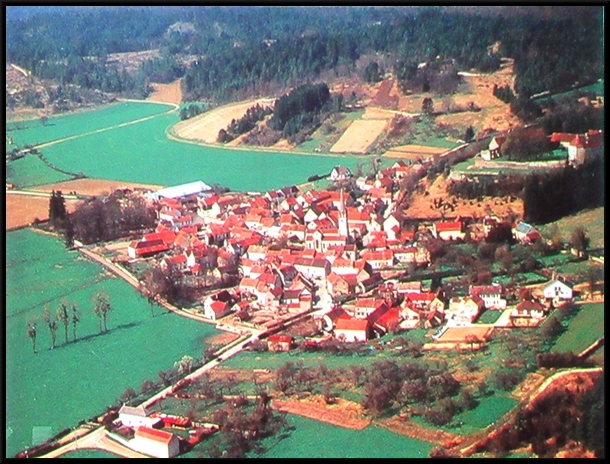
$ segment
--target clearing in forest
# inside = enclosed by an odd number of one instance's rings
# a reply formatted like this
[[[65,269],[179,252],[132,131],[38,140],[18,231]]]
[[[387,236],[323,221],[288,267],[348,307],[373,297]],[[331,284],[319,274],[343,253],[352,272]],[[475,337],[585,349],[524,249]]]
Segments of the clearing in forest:
[[[172,133],[179,138],[211,144],[217,143],[218,133],[221,129],[226,129],[233,119],[237,120],[244,116],[248,109],[258,104],[262,106],[268,106],[273,105],[275,99],[259,99],[250,101],[227,105],[217,108],[176,124],[172,129]]]
[[[153,93],[146,99],[149,101],[162,102],[175,104],[179,105],[182,101],[181,78],[175,81],[168,84],[152,83]]]

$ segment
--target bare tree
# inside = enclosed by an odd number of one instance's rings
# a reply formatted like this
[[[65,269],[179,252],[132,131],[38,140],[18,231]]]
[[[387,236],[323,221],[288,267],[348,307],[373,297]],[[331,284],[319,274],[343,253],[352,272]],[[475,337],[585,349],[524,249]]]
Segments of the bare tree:
[[[69,342],[68,337],[68,327],[70,323],[70,317],[68,313],[68,302],[64,297],[61,301],[57,310],[57,319],[61,320],[62,324],[64,325],[65,333],[65,341],[66,345]]]
[[[28,337],[32,340],[33,348],[33,353],[36,353],[36,348],[37,326],[37,317],[35,316],[31,316],[33,317],[30,317],[27,323],[27,331]]]
[[[51,349],[54,349],[56,341],[56,334],[58,325],[57,324],[57,320],[52,316],[50,307],[48,303],[47,303],[44,310],[43,315],[43,320],[47,325],[50,331],[51,337],[52,342]]]
[[[77,308],[76,303],[72,303],[72,313],[71,320],[73,328],[73,341],[76,341],[76,330],[78,322],[80,322],[80,317],[79,312]]]
[[[99,321],[99,327],[100,333],[107,330],[107,320],[109,312],[113,310],[106,292],[102,290],[96,292],[92,299],[93,306],[93,310]]]

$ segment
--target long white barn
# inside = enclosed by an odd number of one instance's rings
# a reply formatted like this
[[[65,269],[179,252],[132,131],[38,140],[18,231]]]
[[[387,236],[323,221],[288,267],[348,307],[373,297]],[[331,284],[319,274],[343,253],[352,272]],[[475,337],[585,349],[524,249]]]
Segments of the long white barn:
[[[202,181],[197,181],[190,183],[169,187],[147,194],[147,197],[157,201],[162,198],[179,198],[190,195],[211,191],[211,187]]]

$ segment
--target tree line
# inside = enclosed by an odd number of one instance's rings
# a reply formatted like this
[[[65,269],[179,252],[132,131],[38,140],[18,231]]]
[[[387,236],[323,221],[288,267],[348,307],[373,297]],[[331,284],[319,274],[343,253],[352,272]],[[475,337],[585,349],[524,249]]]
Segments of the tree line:
[[[250,107],[242,117],[237,120],[233,119],[226,129],[221,129],[218,134],[218,143],[226,143],[231,141],[241,135],[250,131],[255,127],[257,122],[261,121],[268,115],[274,112],[272,108],[268,106],[262,106],[259,104]]]
[[[70,247],[76,239],[85,244],[113,240],[127,235],[135,231],[154,228],[156,223],[156,213],[154,208],[148,206],[143,198],[136,196],[125,197],[120,191],[116,191],[105,197],[100,196],[89,199],[78,205],[73,213],[65,214],[65,206],[61,210],[61,206],[66,202],[60,192],[53,194],[50,200],[50,208],[49,217],[51,227],[63,234],[66,244]],[[121,203],[126,200],[126,204]]]
[[[27,334],[32,343],[33,354],[37,352],[37,348],[38,325],[41,321],[49,330],[51,338],[51,349],[56,348],[57,332],[62,324],[64,328],[65,344],[70,343],[69,334],[69,328],[72,324],[72,338],[71,342],[77,342],[77,327],[81,320],[81,312],[78,308],[75,302],[70,303],[66,298],[62,298],[54,313],[47,302],[40,318],[36,315],[29,317],[26,323]],[[108,331],[107,322],[110,314],[114,309],[111,303],[108,295],[104,290],[99,290],[92,297],[92,311],[98,319],[100,334]]]
[[[218,8],[131,8],[97,11],[87,14],[41,15],[21,20],[7,20],[7,61],[17,63],[38,75],[110,91],[146,91],[146,82],[156,78],[164,80],[179,77],[183,71],[174,57],[178,54],[198,56],[193,65],[185,71],[184,88],[191,97],[230,100],[243,91],[263,91],[272,83],[286,87],[317,79],[325,70],[344,75],[354,71],[358,57],[371,53],[390,54],[395,65],[393,70],[401,82],[416,76],[419,62],[435,62],[437,56],[453,60],[462,69],[476,68],[485,72],[496,70],[502,55],[515,58],[516,92],[524,97],[546,90],[556,91],[568,89],[576,82],[589,82],[602,76],[601,7],[562,9],[551,17],[534,13],[525,15],[508,8],[497,14],[486,15],[440,7],[410,8],[257,8],[255,15],[248,7]],[[102,58],[111,53],[146,50],[159,47],[163,58],[142,65],[137,77],[120,74]],[[181,20],[191,26],[180,30],[169,27]],[[492,52],[487,48],[496,43],[500,49]],[[367,74],[368,78],[376,77],[372,66]],[[563,44],[560,53],[555,45],[559,42]],[[323,15],[324,26],[318,26]]]

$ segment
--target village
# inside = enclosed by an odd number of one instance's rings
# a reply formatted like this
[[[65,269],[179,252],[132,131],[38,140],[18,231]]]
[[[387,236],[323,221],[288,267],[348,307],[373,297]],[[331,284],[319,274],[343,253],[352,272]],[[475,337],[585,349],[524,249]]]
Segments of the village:
[[[523,292],[513,286],[509,289],[500,283],[469,285],[466,292],[451,294],[421,283],[435,276],[434,272],[425,273],[431,263],[431,243],[441,241],[452,247],[466,241],[484,241],[500,228],[510,228],[514,240],[525,246],[544,240],[536,229],[523,221],[489,215],[482,217],[455,217],[437,221],[409,222],[400,209],[405,194],[398,187],[407,177],[420,178],[432,160],[411,164],[400,161],[372,176],[356,178],[347,167],[336,166],[329,175],[331,188],[319,191],[312,189],[304,192],[293,186],[258,194],[216,194],[202,181],[147,193],[148,199],[157,203],[159,221],[156,231],[128,244],[129,264],[144,260],[166,271],[170,268],[190,277],[218,283],[219,292],[211,292],[196,305],[198,312],[211,322],[249,327],[261,327],[277,323],[287,316],[310,311],[322,336],[308,342],[313,343],[332,336],[344,342],[364,341],[390,333],[417,327],[440,328],[430,346],[447,346],[474,336],[483,343],[490,330],[470,332],[465,327],[477,326],[476,321],[486,311],[504,311],[495,324],[502,327],[536,326],[556,306],[572,299],[575,293],[574,284],[554,273],[533,291]],[[496,151],[504,138],[495,137],[480,155],[483,159]],[[569,160],[584,160],[585,152],[582,147]],[[236,276],[234,286],[221,285],[232,275]],[[553,139],[568,140],[567,134],[554,134]],[[350,193],[355,189],[361,194],[356,200]],[[568,144],[583,137],[574,134]],[[413,275],[425,276],[414,280]]]
[[[409,163],[400,160],[387,167],[358,177],[347,167],[336,165],[328,175],[326,189],[288,187],[261,193],[222,193],[200,181],[156,190],[123,188],[121,194],[125,202],[136,195],[157,211],[157,229],[127,241],[90,246],[76,245],[93,256],[97,253],[128,277],[150,301],[239,336],[229,349],[210,354],[199,369],[136,407],[126,403],[96,419],[106,426],[51,453],[64,452],[80,440],[99,440],[87,446],[110,450],[120,455],[134,457],[172,457],[182,454],[219,429],[217,424],[197,422],[183,416],[162,413],[154,408],[157,399],[173,396],[193,379],[242,349],[289,351],[297,348],[323,350],[329,342],[355,346],[372,340],[371,349],[401,350],[384,339],[385,335],[406,333],[416,328],[429,330],[419,350],[467,353],[484,349],[494,330],[537,327],[553,310],[581,298],[593,298],[593,288],[587,293],[555,270],[538,266],[535,284],[519,278],[520,270],[532,276],[531,265],[507,262],[499,245],[493,258],[503,263],[492,272],[482,271],[473,278],[460,259],[447,263],[439,253],[468,245],[513,242],[532,256],[555,245],[522,219],[495,214],[491,205],[484,216],[445,216],[442,202],[434,203],[443,209],[442,219],[408,218],[404,212],[408,185],[415,186],[438,160],[437,155]],[[565,162],[579,164],[599,153],[600,133],[583,134],[553,134],[550,138],[563,144],[569,152]],[[169,278],[185,280],[198,291],[194,302],[184,309],[170,305],[152,277],[155,271]],[[495,159],[506,137],[496,135],[476,157],[486,163]],[[568,247],[557,251],[575,260],[585,259],[583,251]],[[299,325],[296,336],[292,324]]]

